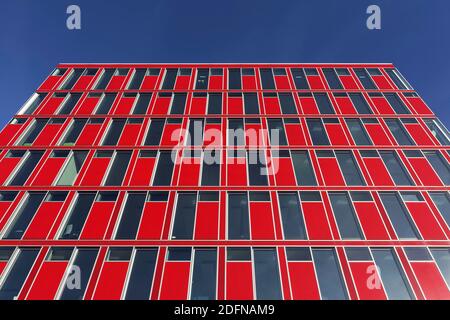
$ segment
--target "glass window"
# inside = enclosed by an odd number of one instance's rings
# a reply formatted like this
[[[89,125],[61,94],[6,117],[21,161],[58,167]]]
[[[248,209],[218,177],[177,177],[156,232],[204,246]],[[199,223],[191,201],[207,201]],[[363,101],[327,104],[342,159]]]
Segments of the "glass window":
[[[357,164],[351,151],[336,151],[335,154],[344,177],[347,185],[352,186],[364,186],[366,185],[362,177],[362,175]]]
[[[431,198],[445,220],[448,226],[450,227],[450,201],[448,193],[444,192],[432,192],[434,193],[430,193]]]
[[[81,169],[86,158],[88,153],[87,151],[74,151],[67,163],[60,176],[56,184],[56,185],[61,186],[72,186]]]
[[[174,220],[172,234],[172,239],[193,239],[193,234],[195,219],[197,195],[197,193],[179,193],[177,199],[177,203]]]
[[[67,146],[74,145],[82,131],[87,122],[87,119],[74,119],[65,137],[62,142],[62,146],[63,145]]]
[[[115,156],[105,183],[105,186],[118,186],[122,185],[123,180],[125,176],[131,156],[132,152],[130,151],[118,151]]]
[[[197,70],[197,74],[196,87],[194,87],[198,90],[204,90],[208,89],[209,70],[210,69],[205,68],[201,68]]]
[[[187,93],[174,93],[170,110],[170,114],[174,114],[181,115],[185,113],[185,106],[187,97]]]
[[[348,299],[347,293],[337,257],[334,249],[313,249],[313,258],[316,270],[322,300],[344,300]]]
[[[246,193],[228,193],[228,239],[232,240],[237,239],[250,239],[249,226],[248,197]]]
[[[243,94],[244,98],[244,102],[245,114],[259,114],[259,107],[257,93],[245,93]]]
[[[286,247],[286,252],[287,260],[290,261],[312,261],[312,258],[311,253],[309,248],[303,247],[297,247],[299,248],[291,247]]]
[[[136,249],[131,270],[129,275],[129,279],[126,288],[125,296],[125,300],[148,300],[150,296],[157,256],[158,250],[151,248],[149,249]]]
[[[115,69],[109,68],[106,69],[105,68],[100,78],[96,84],[94,88],[96,90],[102,90],[106,89],[107,86],[115,71]]]
[[[424,154],[445,185],[450,185],[450,172],[449,167],[447,162],[438,151],[424,151]]]
[[[271,89],[269,90],[275,89],[275,84],[273,76],[273,73],[271,68],[260,68],[259,71],[260,71],[262,88],[265,89]]]
[[[34,112],[40,105],[47,95],[47,93],[34,93],[28,100],[19,112],[19,114],[28,115],[30,115],[34,113]]]
[[[32,192],[34,193],[29,193],[25,201],[15,215],[14,219],[11,224],[7,231],[3,237],[3,239],[21,239],[27,228],[45,197],[46,193],[36,192]]]
[[[2,285],[0,289],[0,300],[12,300],[16,298],[19,294],[25,281],[29,274],[39,252],[39,249],[33,248],[22,248],[19,253],[6,277],[4,279]]]
[[[360,146],[373,145],[365,129],[361,123],[359,119],[347,119],[345,120],[349,129],[353,139],[356,145]]]
[[[373,113],[367,102],[361,93],[349,93],[349,97],[358,113],[359,114],[371,114]]]
[[[278,261],[276,249],[263,248],[254,249],[254,260],[255,280],[256,298],[259,300],[279,300],[283,299],[281,289],[280,278],[278,266]]]
[[[73,207],[61,234],[59,239],[78,239],[80,235],[85,222],[93,203],[97,193],[87,193],[83,192],[78,194]]]
[[[435,119],[424,119],[425,124],[426,124],[431,132],[442,145],[449,145],[450,143],[449,138],[449,134],[445,127],[437,120]]]
[[[386,73],[389,75],[392,80],[400,90],[413,90],[409,83],[406,80],[396,69],[385,69]]]
[[[407,172],[405,167],[400,161],[398,157],[394,151],[380,151],[380,155],[384,162],[388,170],[396,185],[413,185],[413,183]]]
[[[401,123],[398,119],[385,119],[385,121],[392,134],[399,145],[414,145],[414,143],[406,131]]]
[[[313,167],[311,163],[309,155],[307,151],[291,151],[291,155],[294,168],[297,184],[302,186],[305,185],[313,186],[318,184],[317,183],[315,176]]]
[[[368,248],[362,247],[346,247],[345,250],[347,257],[348,261],[372,261],[372,257],[370,252]]]
[[[218,115],[222,114],[222,93],[209,93],[208,96],[208,107],[207,114],[216,114]]]
[[[418,232],[402,201],[396,193],[380,193],[381,199],[399,239],[420,239]]]
[[[193,271],[192,277],[191,292],[190,300],[216,300],[216,291],[217,257],[217,249],[195,249]]]
[[[76,256],[72,266],[78,267],[81,275],[80,280],[79,287],[71,288],[73,287],[64,286],[63,290],[60,297],[61,300],[83,300],[84,296],[98,253],[98,249],[90,248],[78,248]]]
[[[187,145],[197,146],[201,146],[203,143],[203,141],[204,119],[190,119],[189,122],[189,135],[187,143]]]
[[[301,68],[292,68],[291,71],[293,76],[296,89],[300,90],[304,89],[305,90],[309,90],[309,86],[303,69]]]
[[[165,120],[161,119],[152,119],[147,134],[144,144],[144,145],[149,146],[158,146],[160,143],[161,138],[164,127]]]
[[[330,145],[326,132],[321,120],[319,119],[307,119],[307,124],[311,138],[314,146],[315,145]]]
[[[119,140],[126,122],[126,119],[113,119],[108,131],[108,132],[104,140],[102,145],[105,146],[116,146]]]
[[[353,70],[364,87],[366,89],[377,89],[371,78],[367,72],[364,68],[354,68]]]
[[[248,164],[248,172],[249,184],[252,186],[260,186],[268,184],[267,177],[267,171],[264,150],[250,150],[247,152]]]
[[[134,107],[133,112],[132,114],[137,115],[141,114],[145,114],[147,113],[147,109],[149,105],[152,95],[151,93],[139,93],[136,103]]]
[[[394,300],[409,300],[414,298],[411,289],[408,284],[406,276],[402,270],[399,262],[395,254],[392,249],[372,249],[372,253],[374,257],[375,262],[380,271],[380,277],[383,282],[383,286],[386,292],[389,299]]]
[[[330,193],[330,199],[336,221],[339,229],[340,235],[342,239],[362,239],[364,238],[362,234],[356,214],[350,201],[347,193]]]
[[[108,114],[112,106],[117,94],[115,93],[105,93],[101,99],[101,100],[95,112],[96,115],[104,115]]]
[[[279,93],[279,98],[281,109],[283,114],[298,114],[297,110],[293,97],[291,93]]]
[[[129,261],[131,258],[133,248],[129,247],[112,247],[108,249],[108,254],[106,260],[107,261]]]
[[[69,96],[69,98],[64,101],[63,106],[59,109],[58,114],[62,115],[66,115],[70,114],[79,100],[82,94],[80,93],[70,93]]]
[[[158,159],[158,162],[153,182],[153,186],[169,186],[171,183],[173,171],[174,163],[172,159],[172,155],[170,151],[160,151]]]
[[[236,89],[241,89],[241,70],[238,68],[230,68],[229,70],[228,68],[229,78],[229,83],[228,87],[233,90]]]
[[[27,146],[32,145],[47,123],[49,119],[36,119],[32,124],[25,134],[21,139],[18,145]]]
[[[297,193],[288,193],[280,192],[279,194],[280,210],[282,218],[283,232],[285,239],[307,239],[307,235],[305,225],[301,208],[299,200]]]
[[[146,75],[147,69],[141,68],[137,68],[139,69],[135,69],[131,80],[128,86],[128,89],[132,90],[136,90],[140,89],[141,84],[145,75]]]
[[[319,110],[321,114],[335,114],[335,112],[333,108],[330,100],[327,94],[325,93],[313,93],[314,97]]]
[[[432,256],[433,256],[447,284],[447,286],[450,286],[450,249],[446,248],[434,248],[436,249],[431,249]]]
[[[268,125],[270,141],[270,144],[274,146],[280,145],[284,146],[287,145],[287,140],[284,127],[282,120],[283,119],[268,119]]]
[[[430,261],[433,259],[432,258],[427,248],[423,247],[404,247],[404,250],[409,261]]]
[[[178,73],[178,69],[174,69],[171,68],[167,69],[166,70],[166,71],[163,83],[161,89],[166,90],[172,90],[174,87],[176,79]]]
[[[245,143],[245,136],[243,120],[241,119],[230,119],[228,124],[229,128],[228,137],[228,142],[229,146],[243,146]]]
[[[211,150],[205,149],[205,156],[203,159],[202,173],[201,186],[218,186],[220,183],[220,150]]]
[[[174,247],[172,248],[168,248],[168,255],[167,260],[170,261],[189,261],[191,260],[192,248],[188,247]]]
[[[139,226],[141,218],[142,213],[146,199],[146,193],[128,193],[125,205],[123,209],[119,225],[117,229],[115,239],[135,239]]]
[[[384,93],[385,97],[391,106],[397,114],[410,114],[410,112],[406,106],[396,93]]]
[[[332,89],[343,89],[342,85],[334,69],[332,68],[323,68],[322,70],[325,76],[329,86]]]
[[[80,77],[83,73],[85,69],[79,68],[75,68],[70,74],[60,87],[59,90],[71,90]]]
[[[30,151],[20,168],[17,172],[14,177],[9,183],[9,185],[14,186],[23,186],[28,179],[33,170],[35,169],[41,158],[44,153],[43,151]]]

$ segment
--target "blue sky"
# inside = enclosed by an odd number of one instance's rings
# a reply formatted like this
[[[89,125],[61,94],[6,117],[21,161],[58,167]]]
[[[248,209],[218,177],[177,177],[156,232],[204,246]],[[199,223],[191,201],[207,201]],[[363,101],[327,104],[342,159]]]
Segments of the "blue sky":
[[[134,0],[124,1],[102,0],[2,0],[0,6],[0,92],[1,96],[0,115],[0,126],[3,127],[55,66],[61,62],[393,62],[446,125],[450,126],[450,93],[449,86],[450,64],[450,18],[450,0],[369,0],[313,0],[247,0],[208,1],[204,0],[176,1],[172,0]],[[66,7],[71,4],[80,5],[82,17],[82,30],[71,31],[66,28]],[[366,29],[366,9],[371,3],[381,6],[382,30],[371,30]]]

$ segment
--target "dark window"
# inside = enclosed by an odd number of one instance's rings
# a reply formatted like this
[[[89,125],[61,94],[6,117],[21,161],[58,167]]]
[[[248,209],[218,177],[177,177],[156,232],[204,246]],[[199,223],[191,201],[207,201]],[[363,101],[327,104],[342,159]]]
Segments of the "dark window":
[[[62,145],[74,145],[82,131],[87,122],[87,119],[74,119],[72,124],[63,141],[62,140]]]
[[[446,248],[442,248],[442,249],[437,248],[435,249],[431,249],[431,252],[444,278],[447,283],[448,287],[450,284],[450,249]]]
[[[31,126],[31,127],[22,138],[20,143],[18,144],[24,146],[28,146],[32,144],[41,132],[43,128],[44,128],[48,121],[48,119],[36,119]]]
[[[229,127],[228,140],[229,146],[243,146],[245,143],[245,137],[243,120],[241,119],[230,119],[229,122]]]
[[[410,85],[398,71],[394,69],[385,69],[386,73],[390,76],[391,79],[396,85],[400,90],[412,90],[412,88]]]
[[[209,69],[198,69],[197,72],[197,76],[196,87],[194,87],[198,90],[204,90],[208,89],[209,71]]]
[[[444,218],[448,226],[450,227],[450,201],[448,193],[444,192],[432,192],[434,193],[430,193],[430,195],[434,203],[437,207]]]
[[[148,300],[150,296],[150,292],[153,280],[154,272],[156,263],[157,255],[157,249],[136,249],[135,255],[132,266],[125,295],[125,300]]]
[[[222,94],[220,93],[209,93],[208,98],[208,109],[207,114],[222,114]]]
[[[195,220],[197,193],[179,193],[178,196],[176,209],[175,216],[172,233],[172,239],[192,239],[193,237],[194,224]]]
[[[120,138],[123,129],[125,125],[126,121],[125,119],[113,119],[112,123],[104,140],[103,143],[104,146],[115,146]]]
[[[64,82],[62,86],[61,85],[60,90],[71,90],[80,77],[84,71],[84,69],[75,68],[73,71]]]
[[[79,100],[81,96],[81,93],[71,93],[70,95],[69,93],[69,98],[65,101],[63,105],[60,109],[58,113],[58,114],[63,115],[65,115],[70,114]]]
[[[293,98],[291,93],[279,93],[279,99],[281,107],[282,113],[285,114],[298,114],[296,106]]]
[[[425,124],[426,124],[431,132],[442,145],[449,145],[450,143],[449,139],[447,138],[449,135],[448,131],[446,129],[438,120],[434,119],[424,119]]]
[[[158,146],[160,142],[165,122],[163,119],[152,119],[147,134],[144,144],[144,145],[149,146]]]
[[[399,145],[414,145],[414,143],[406,131],[401,123],[398,119],[385,119],[385,121],[392,134]]]
[[[346,300],[348,298],[344,282],[339,265],[338,259],[334,250],[335,249],[312,249],[313,257],[320,290],[322,300]]]
[[[189,135],[187,144],[189,145],[196,146],[201,146],[203,143],[203,141],[204,119],[190,119],[189,124]]]
[[[282,295],[281,288],[277,254],[275,249],[267,249],[254,249],[254,260],[255,278],[256,298],[259,300],[278,300],[282,299]]]
[[[346,119],[346,122],[349,129],[351,133],[352,137],[355,142],[356,145],[372,145],[372,143],[370,139],[367,134],[365,129],[361,123],[360,120],[356,119]]]
[[[105,186],[118,186],[122,185],[122,182],[125,176],[131,156],[132,152],[130,151],[118,151],[115,156],[109,172],[108,176],[105,182]]]
[[[362,186],[366,185],[362,177],[362,175],[356,162],[351,151],[336,151],[336,157],[337,159],[347,185],[352,186]]]
[[[407,256],[408,260],[413,261],[432,261],[432,258],[427,248],[423,247],[404,247],[404,250]]]
[[[447,162],[442,156],[439,152],[433,151],[424,151],[424,153],[426,157],[445,185],[450,185],[450,173],[449,166]]]
[[[286,239],[307,239],[306,229],[300,204],[297,193],[287,193],[279,192],[280,209],[282,218],[284,237]]]
[[[327,80],[328,84],[331,89],[343,89],[342,85],[334,69],[332,68],[323,68],[322,70]]]
[[[367,89],[377,89],[371,78],[367,72],[364,68],[354,68],[354,71],[360,81],[366,90]]]
[[[78,239],[80,235],[87,217],[89,213],[95,198],[97,194],[93,193],[79,193],[76,199],[75,204],[72,209],[68,219],[60,236],[60,239]]]
[[[245,114],[259,114],[259,109],[258,98],[256,93],[244,93],[244,102]]]
[[[45,153],[42,151],[30,151],[28,156],[25,160],[16,174],[9,184],[9,185],[14,186],[23,186],[28,179],[33,170],[35,169],[42,156]]]
[[[273,76],[272,69],[268,68],[261,68],[260,71],[262,87],[264,89],[275,89],[275,84]]]
[[[398,157],[394,151],[381,151],[380,154],[388,170],[396,185],[413,185],[412,181],[407,172],[404,166],[400,161]]]
[[[315,145],[330,145],[326,132],[321,120],[319,119],[307,119],[307,124],[311,138],[314,146]]]
[[[247,194],[243,193],[229,193],[228,198],[229,202],[228,207],[228,239],[232,240],[237,239],[250,239],[249,230],[249,220],[248,203],[248,199]]]
[[[136,69],[134,73],[131,81],[127,89],[134,90],[140,89],[143,79],[147,71],[146,69],[140,68],[138,69]]]
[[[293,76],[296,89],[301,90],[303,89],[308,90],[309,88],[309,86],[303,69],[299,68],[292,68],[291,71]]]
[[[151,93],[140,93],[137,99],[137,101],[133,110],[133,114],[135,115],[140,114],[146,114],[148,106],[150,102],[152,95]]]
[[[167,260],[170,261],[189,261],[191,260],[192,248],[188,247],[175,247],[173,248],[168,248],[168,255]]]
[[[170,114],[176,114],[181,115],[185,113],[185,107],[187,95],[186,93],[175,93],[173,97],[172,105],[170,110]]]
[[[166,72],[162,86],[162,89],[166,90],[170,90],[174,88],[175,83],[178,72],[178,69],[166,69]]]
[[[268,119],[268,125],[270,141],[270,144],[274,146],[280,145],[284,146],[287,145],[287,140],[283,123],[281,119]]]
[[[399,239],[420,239],[417,230],[403,203],[399,197],[396,193],[380,193],[381,199]]]
[[[358,113],[359,114],[371,114],[373,113],[365,99],[362,94],[358,93],[349,93],[349,97]]]
[[[291,247],[286,247],[286,252],[287,260],[290,261],[312,261],[312,258],[311,253],[309,248],[303,247],[297,247],[299,248]]]
[[[251,250],[250,248],[236,247],[228,247],[227,250],[227,260],[230,261],[251,261]]]
[[[113,75],[115,71],[115,69],[107,68],[109,69],[105,69],[100,79],[97,83],[94,89],[97,90],[104,90],[108,84]]]
[[[321,114],[335,114],[335,112],[333,108],[330,100],[327,94],[325,93],[315,93],[313,94],[319,110]]]
[[[111,108],[116,97],[116,93],[106,93],[101,99],[101,100],[95,112],[96,115],[101,115],[108,114]]]
[[[29,100],[26,104],[27,105],[26,108],[22,113],[22,114],[27,115],[33,114],[35,110],[36,110],[47,95],[47,93],[35,93]]]
[[[340,235],[342,239],[363,239],[362,233],[360,229],[359,223],[347,193],[330,193],[330,199],[336,221],[339,229]]]
[[[146,193],[128,193],[126,203],[123,209],[122,214],[118,228],[116,234],[115,239],[135,239],[137,233],[141,218],[142,213],[146,199]]]
[[[349,261],[372,261],[372,257],[369,249],[364,247],[346,247],[345,250],[348,260]]]
[[[169,186],[171,183],[174,164],[172,160],[172,155],[170,151],[160,151],[158,161],[154,178],[153,182],[153,186]]]
[[[406,106],[396,93],[386,93],[385,96],[391,106],[397,114],[410,114],[410,112]]]
[[[247,152],[248,156],[248,168],[249,184],[252,186],[258,186],[267,185],[267,172],[264,150],[251,150]]]
[[[241,89],[241,70],[238,68],[230,68],[229,70],[228,68],[229,78],[229,89]]]
[[[292,151],[291,154],[295,173],[298,186],[299,185],[318,185],[314,174],[314,170],[311,163],[308,152],[306,151]]]
[[[72,288],[65,285],[60,298],[62,300],[83,300],[84,296],[98,253],[98,249],[86,248],[81,248],[77,250],[77,254],[75,259],[73,265],[78,267],[80,271],[80,283],[79,287]]]
[[[195,249],[194,262],[191,289],[191,300],[216,300],[216,284],[217,262],[217,253],[216,249]]]
[[[203,160],[202,175],[201,186],[218,186],[220,182],[220,162],[216,161],[218,155],[220,160],[220,152],[217,150],[211,150],[205,149],[205,153],[210,153],[206,160],[206,156]]]

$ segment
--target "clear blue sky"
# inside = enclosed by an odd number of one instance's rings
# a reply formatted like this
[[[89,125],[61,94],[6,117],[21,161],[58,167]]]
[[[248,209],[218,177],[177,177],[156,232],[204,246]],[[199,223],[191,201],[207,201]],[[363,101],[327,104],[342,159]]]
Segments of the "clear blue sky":
[[[446,125],[450,124],[450,92],[449,88],[450,66],[450,0],[341,0],[306,0],[228,0],[224,1],[204,0],[177,1],[171,0],[132,0],[124,1],[102,0],[2,0],[0,4],[0,127],[4,126],[53,68],[59,62],[393,62]],[[71,4],[80,5],[82,13],[82,30],[70,32],[66,27],[66,7]],[[366,7],[374,3],[381,7],[382,29],[371,31],[366,28]]]

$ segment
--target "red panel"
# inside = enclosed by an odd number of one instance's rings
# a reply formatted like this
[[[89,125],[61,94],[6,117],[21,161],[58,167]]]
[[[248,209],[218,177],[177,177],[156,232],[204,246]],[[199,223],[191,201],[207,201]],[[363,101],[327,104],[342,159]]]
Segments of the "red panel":
[[[319,111],[315,101],[313,97],[300,97],[301,107],[302,105],[303,114],[319,114]]]
[[[47,146],[51,144],[61,127],[61,124],[47,124],[33,143],[33,146]]]
[[[141,90],[153,90],[155,87],[157,82],[158,76],[145,76],[142,83],[141,88]]]
[[[183,158],[180,171],[178,185],[183,186],[198,186],[199,182],[200,168],[200,158]]]
[[[31,184],[31,185],[36,186],[50,186],[53,182],[58,174],[66,159],[67,158],[49,158],[42,167],[40,171],[35,178]]]
[[[379,114],[395,114],[394,110],[392,108],[389,104],[387,100],[383,97],[371,97],[372,100],[375,107],[378,111]]]
[[[129,115],[133,106],[136,97],[127,97],[123,96],[119,101],[115,109],[114,110],[113,114],[118,115],[116,114],[125,115]]]
[[[344,186],[345,184],[344,180],[340,171],[340,169],[337,160],[334,158],[318,158],[318,160],[322,174],[322,175],[324,179],[325,185],[332,186]]]
[[[387,80],[383,75],[374,75],[373,74],[372,79],[380,90],[387,90],[392,89],[392,87]]]
[[[353,202],[356,211],[365,235],[367,240],[389,240],[389,236],[387,231],[384,225],[375,203],[371,202]]]
[[[96,186],[100,185],[103,179],[105,173],[108,167],[110,160],[110,158],[93,158],[80,184],[80,185],[87,186]]]
[[[425,202],[405,202],[405,203],[419,230],[421,234],[425,240],[444,240],[447,238],[437,222],[428,206]]]
[[[349,145],[348,141],[346,137],[343,129],[341,125],[339,124],[325,124],[325,127],[329,137],[332,145]]]
[[[27,296],[27,300],[52,300],[54,299],[59,287],[62,280],[68,264],[68,261],[44,261],[37,275]]]
[[[283,75],[284,76],[274,76],[275,83],[278,90],[289,89],[290,89],[290,86],[289,81],[287,76]]]
[[[79,238],[83,240],[92,239],[96,239],[100,240],[103,239],[107,229],[111,215],[112,215],[115,204],[115,202],[95,202],[93,205],[87,218],[81,234]]]
[[[37,211],[32,221],[24,235],[22,239],[46,239],[49,232],[54,223],[57,216],[64,202],[43,202]]]
[[[177,76],[176,82],[175,85],[175,90],[179,90],[188,89],[189,87],[190,80],[190,76]]]
[[[132,186],[149,186],[150,184],[156,158],[138,158],[132,174],[131,179],[129,185]]]
[[[357,84],[354,80],[352,76],[350,75],[344,76],[346,75],[342,75],[338,77],[341,81],[343,85],[346,90],[354,90],[358,89],[358,85]]]
[[[221,90],[222,88],[223,77],[221,76],[210,76],[209,79],[209,90]]]
[[[189,113],[190,114],[199,114],[203,115],[206,114],[206,111],[207,97],[194,97],[192,98],[191,107]]]
[[[233,115],[244,115],[243,100],[241,97],[229,97],[228,100],[228,104],[227,111],[228,109],[228,114]]]
[[[277,161],[279,165],[275,165],[274,168],[276,172],[274,173],[275,177],[276,185],[281,186],[295,186],[296,184],[294,171],[291,159],[289,158],[272,158],[272,161]]]
[[[411,104],[412,108],[419,114],[424,114],[428,115],[433,114],[433,113],[423,101],[421,98],[417,97],[409,97],[411,98],[406,97],[407,101]]]
[[[89,97],[89,96],[85,98],[78,109],[76,110],[75,114],[80,115],[88,115],[92,114],[100,99],[100,97]]]
[[[118,143],[119,146],[134,146],[136,145],[136,141],[140,132],[141,126],[141,124],[126,124],[124,127],[123,131],[119,140]]]
[[[302,202],[302,208],[308,233],[308,238],[311,240],[332,240],[332,235],[329,226],[325,210],[322,203],[306,202]]]
[[[99,132],[102,125],[100,124],[86,124],[79,136],[75,145],[80,146],[90,146],[94,144],[95,139],[97,136]]]
[[[0,202],[0,222],[3,218],[3,217],[8,209],[11,205],[11,202]],[[0,270],[0,275],[1,273],[1,268]]]
[[[320,76],[319,76],[309,75],[311,76],[306,76],[308,80],[310,88],[313,90],[318,89],[325,89],[325,88]]]
[[[275,239],[273,221],[272,210],[270,202],[250,202],[250,210],[251,232],[251,238],[254,240],[260,240]]]
[[[44,114],[48,115],[49,114],[54,114],[55,112],[61,104],[61,102],[66,98],[64,97],[53,97],[53,96],[39,109],[40,110],[36,113],[41,115]]]
[[[124,285],[128,268],[129,262],[127,261],[117,261],[111,262],[105,261],[97,283],[96,290],[93,297],[94,300],[116,300],[120,299]]]
[[[375,145],[393,145],[384,131],[381,125],[377,124],[366,124],[365,127],[371,139]]]
[[[280,115],[281,113],[280,105],[279,102],[278,97],[265,97],[263,98],[264,102],[265,114],[272,115]]]
[[[427,134],[423,128],[418,124],[406,124],[404,125],[414,140],[417,144],[418,145],[434,145],[433,141],[431,139]]]
[[[8,124],[0,133],[0,145],[7,145],[11,140],[17,133],[21,128],[22,126],[22,124]]]
[[[89,85],[93,78],[93,76],[80,76],[80,77],[72,89],[72,90],[76,91],[77,90],[83,90],[87,89]]]
[[[413,167],[417,174],[423,185],[430,186],[442,186],[442,183],[437,175],[434,170],[429,163],[425,158],[408,158],[409,161]]]
[[[146,202],[143,211],[140,225],[137,236],[137,240],[157,240],[161,238],[164,223],[166,208],[167,203],[163,202]]]
[[[126,76],[113,76],[110,81],[106,89],[109,91],[113,91],[120,90],[126,78]]]
[[[155,102],[155,104],[152,110],[152,114],[165,115],[169,114],[168,113],[169,107],[170,107],[171,97],[160,97],[158,96]]]
[[[443,278],[439,270],[436,265],[432,262],[417,262],[415,261],[411,263],[412,268],[423,291],[426,299],[433,300],[450,300],[450,291]]]
[[[312,262],[289,262],[288,265],[291,286],[292,292],[292,296],[294,300],[320,300],[320,294],[315,273],[314,266]]]
[[[230,186],[246,186],[247,184],[247,171],[246,161],[244,158],[240,159],[232,159],[228,158],[227,161],[227,185]],[[238,161],[242,161],[244,163],[235,163]],[[233,165],[229,161],[234,161]]]
[[[219,202],[198,202],[197,209],[195,224],[195,233],[194,240],[218,240],[219,210]]]
[[[185,300],[187,299],[189,279],[190,269],[190,262],[178,262],[166,261],[164,270],[160,294],[160,300]]]
[[[353,104],[350,98],[346,97],[334,97],[340,110],[341,114],[357,114],[357,112],[353,105]]]
[[[393,186],[394,184],[390,175],[385,166],[383,161],[379,158],[363,158],[363,160],[369,172],[369,173],[374,185],[379,186]]]
[[[386,300],[387,298],[386,294],[382,285],[381,280],[376,267],[373,262],[349,262],[351,271],[358,294],[360,300]]]
[[[304,135],[303,130],[300,124],[291,124],[287,123],[286,125],[285,123],[285,131],[288,139],[289,145],[306,145],[306,143]]]
[[[0,261],[0,276],[1,276],[4,269],[5,269],[8,262],[6,261]]]
[[[226,265],[226,300],[250,300],[254,299],[253,288],[253,279],[252,262],[228,262]]]
[[[4,158],[4,159],[0,161],[0,184],[4,184],[17,165],[22,159],[23,158]]]
[[[245,90],[256,90],[256,81],[255,76],[242,76],[242,88]]]
[[[181,134],[181,125],[183,124],[166,124],[164,128],[161,140],[161,145],[173,146],[178,144],[180,142]]]
[[[62,76],[49,76],[42,84],[39,88],[38,91],[48,91],[52,90],[61,77]]]

